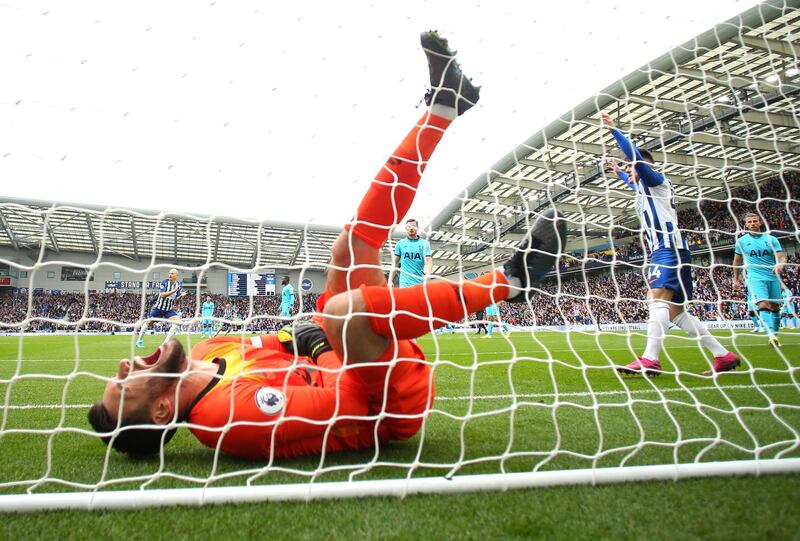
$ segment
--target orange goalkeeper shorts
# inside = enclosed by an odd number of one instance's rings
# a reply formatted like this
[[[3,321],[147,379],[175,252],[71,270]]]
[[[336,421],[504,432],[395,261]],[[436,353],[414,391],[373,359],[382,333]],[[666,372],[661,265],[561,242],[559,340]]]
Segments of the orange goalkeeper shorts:
[[[418,432],[425,418],[433,405],[435,394],[433,372],[423,352],[413,340],[392,340],[382,355],[373,362],[349,366],[349,371],[361,381],[368,396],[370,415],[382,414],[386,416],[379,422],[378,435],[380,441],[409,439]],[[325,304],[333,295],[327,290],[318,298],[317,311],[322,313]]]

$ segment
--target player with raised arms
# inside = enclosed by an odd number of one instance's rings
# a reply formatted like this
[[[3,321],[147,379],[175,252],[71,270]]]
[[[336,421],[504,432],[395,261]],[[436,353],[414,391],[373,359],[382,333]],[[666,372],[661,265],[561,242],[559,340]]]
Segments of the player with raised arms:
[[[172,323],[162,344],[167,343],[175,334],[181,321],[175,306],[177,301],[187,295],[188,291],[182,291],[182,282],[178,280],[179,274],[177,269],[173,268],[169,270],[168,277],[161,281],[158,296],[150,311],[149,317],[142,322],[136,345],[137,348],[144,347],[144,336],[147,330],[153,323],[157,319],[163,319],[168,320]]]
[[[646,374],[657,375],[662,372],[659,356],[670,322],[687,332],[690,337],[698,339],[701,345],[710,350],[714,358],[712,368],[703,373],[707,375],[733,370],[741,363],[739,357],[725,348],[696,317],[684,311],[685,303],[692,299],[693,287],[691,272],[691,255],[687,243],[680,230],[674,200],[674,191],[671,181],[652,167],[654,160],[648,151],[638,149],[617,127],[610,115],[602,113],[602,123],[609,129],[617,144],[628,160],[627,171],[623,171],[615,161],[608,162],[614,173],[636,194],[635,208],[640,219],[650,254],[650,262],[647,279],[649,289],[647,299],[649,310],[646,347],[642,355],[627,365],[617,369],[622,374]]]
[[[552,209],[540,214],[518,249],[504,266],[471,281],[434,281],[407,288],[389,288],[380,264],[380,250],[410,207],[425,166],[451,122],[478,102],[479,90],[462,73],[446,41],[433,32],[425,32],[420,38],[428,61],[432,89],[425,95],[429,108],[376,175],[353,218],[334,243],[324,292],[319,299],[315,321],[299,321],[277,333],[244,339],[220,337],[200,342],[187,357],[179,341],[171,340],[148,357],[121,360],[116,376],[108,381],[101,400],[90,409],[89,420],[104,441],[120,451],[135,455],[157,454],[175,432],[177,423],[188,422],[193,435],[206,445],[237,456],[260,459],[373,447],[386,441],[409,439],[419,430],[434,401],[433,371],[413,339],[501,300],[528,302],[534,286],[553,266],[565,242],[566,224]]]
[[[746,233],[736,240],[733,263],[732,286],[737,289],[741,287],[740,268],[744,267],[747,288],[757,306],[757,313],[767,334],[770,344],[779,349],[780,343],[777,335],[780,325],[779,308],[783,300],[781,282],[779,276],[786,262],[786,256],[777,238],[767,233],[762,232],[762,221],[756,213],[746,213],[744,218]]]

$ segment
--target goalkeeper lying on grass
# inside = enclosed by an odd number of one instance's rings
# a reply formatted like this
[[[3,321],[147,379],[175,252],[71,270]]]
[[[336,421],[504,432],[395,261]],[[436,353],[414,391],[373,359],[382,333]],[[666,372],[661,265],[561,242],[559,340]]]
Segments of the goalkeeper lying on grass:
[[[118,375],[107,383],[102,399],[90,409],[89,420],[102,439],[119,451],[134,455],[157,454],[175,432],[177,423],[186,423],[201,443],[244,458],[284,457],[372,447],[378,442],[407,439],[417,433],[434,400],[433,374],[420,348],[411,340],[501,300],[525,303],[533,285],[551,269],[564,242],[566,223],[551,209],[538,217],[519,249],[502,268],[462,284],[439,280],[407,288],[389,289],[380,265],[380,249],[411,206],[424,167],[450,123],[476,103],[480,92],[462,73],[447,42],[432,32],[422,34],[422,45],[428,60],[432,88],[425,97],[429,108],[378,173],[354,216],[334,244],[325,290],[318,303],[318,315],[313,322],[299,322],[275,335],[247,339],[220,337],[200,342],[187,357],[179,341],[171,340],[148,357],[120,360]]]

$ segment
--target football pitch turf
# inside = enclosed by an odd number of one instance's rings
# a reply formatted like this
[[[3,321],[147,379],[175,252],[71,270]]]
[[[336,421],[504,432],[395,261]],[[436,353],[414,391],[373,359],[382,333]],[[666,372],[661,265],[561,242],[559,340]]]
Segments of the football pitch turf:
[[[413,439],[381,446],[379,454],[371,450],[259,463],[215,455],[182,429],[168,446],[163,459],[130,460],[106,450],[96,438],[78,431],[91,430],[85,418],[89,405],[100,397],[105,380],[115,373],[119,359],[133,354],[131,336],[45,336],[0,338],[0,465],[0,493],[90,490],[99,483],[110,490],[290,483],[359,480],[639,465],[800,457],[800,388],[796,371],[800,363],[800,331],[782,332],[780,352],[769,347],[763,334],[716,332],[718,338],[744,359],[742,368],[713,378],[701,375],[710,366],[706,354],[680,332],[669,335],[662,360],[665,373],[658,377],[619,376],[612,366],[628,363],[644,346],[644,333],[515,333],[508,339],[497,333],[489,340],[461,334],[422,337],[418,342],[434,367],[437,400],[423,430]],[[7,537],[56,535],[53,525],[67,521],[88,528],[71,534],[105,537],[108,532],[124,533],[115,518],[136,516],[152,524],[154,536],[164,533],[163,519],[199,529],[185,534],[195,536],[215,531],[235,516],[270,528],[244,531],[279,533],[281,523],[293,528],[291,537],[445,538],[512,537],[615,538],[670,537],[760,537],[791,538],[800,534],[800,520],[790,505],[800,488],[800,476],[783,475],[641,483],[596,487],[566,487],[479,494],[298,503],[276,503],[118,512],[55,512],[3,516]],[[677,522],[671,530],[658,527],[655,514]],[[161,336],[147,336],[147,351],[160,343]],[[290,518],[298,513],[314,519],[305,525]],[[185,345],[197,342],[197,335],[180,336]],[[463,530],[446,518],[459,516]],[[149,537],[144,529],[135,534]]]

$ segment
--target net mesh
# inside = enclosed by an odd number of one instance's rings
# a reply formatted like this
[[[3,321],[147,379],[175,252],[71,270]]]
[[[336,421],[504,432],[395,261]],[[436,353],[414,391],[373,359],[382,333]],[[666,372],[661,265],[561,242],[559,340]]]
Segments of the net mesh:
[[[245,462],[194,440],[185,421],[171,420],[179,434],[152,459],[133,461],[101,445],[86,421],[86,411],[114,378],[120,358],[135,356],[135,332],[155,300],[157,283],[175,266],[192,295],[179,305],[183,322],[179,337],[188,348],[202,341],[200,306],[207,291],[215,304],[214,325],[235,336],[242,351],[284,323],[277,296],[229,297],[225,290],[229,273],[289,274],[298,294],[290,318],[299,321],[315,314],[318,293],[324,283],[332,245],[340,229],[190,215],[4,201],[0,205],[3,282],[0,352],[0,454],[3,458],[0,491],[8,493],[228,486],[370,480],[746,460],[800,457],[800,388],[796,376],[800,341],[794,303],[786,302],[779,348],[770,347],[765,335],[754,332],[745,294],[732,283],[733,247],[744,230],[743,213],[755,212],[788,256],[780,279],[794,295],[800,294],[800,262],[797,252],[800,205],[799,68],[797,50],[800,14],[794,2],[763,4],[670,52],[596,95],[527,140],[468,187],[430,224],[435,276],[458,284],[506,261],[539,211],[555,206],[569,222],[569,240],[555,268],[526,304],[501,304],[499,322],[482,312],[419,339],[436,386],[435,400],[418,416],[422,424],[407,442],[384,442],[367,449]],[[639,148],[652,152],[657,168],[673,181],[680,228],[691,249],[694,298],[687,306],[743,364],[735,372],[706,376],[714,357],[683,331],[670,332],[663,347],[661,377],[624,376],[616,370],[642,353],[646,339],[648,250],[632,192],[608,170],[609,160],[626,161],[601,121],[601,113],[608,113]],[[328,419],[306,421],[326,426],[323,438],[339,437],[336,412]],[[367,423],[404,416],[385,410],[361,417]],[[156,347],[169,325],[162,321],[145,340]],[[226,302],[235,310],[223,316]]]

